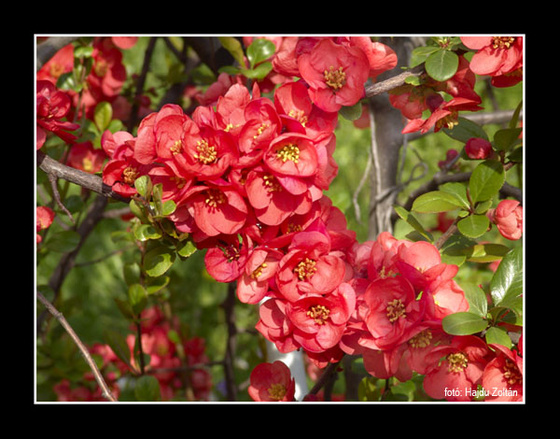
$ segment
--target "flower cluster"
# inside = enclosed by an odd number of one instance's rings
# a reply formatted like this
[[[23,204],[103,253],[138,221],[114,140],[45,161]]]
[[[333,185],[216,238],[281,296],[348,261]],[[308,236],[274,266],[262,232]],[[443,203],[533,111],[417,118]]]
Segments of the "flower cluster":
[[[461,37],[461,42],[468,48],[475,52],[470,61],[463,55],[458,55],[459,61],[457,71],[451,78],[445,81],[437,81],[425,75],[419,85],[406,84],[389,92],[389,98],[392,105],[401,111],[402,115],[408,120],[403,130],[403,134],[419,131],[423,134],[432,129],[435,133],[443,128],[450,129],[457,124],[459,111],[480,111],[481,99],[474,89],[477,75],[490,77],[492,85],[496,87],[510,87],[522,81],[523,59],[523,37]],[[422,117],[423,112],[428,110],[430,114],[426,119]]]
[[[395,238],[387,232],[382,232],[376,240],[356,245],[354,262],[355,278],[350,282],[356,293],[356,305],[338,346],[347,354],[363,356],[364,366],[372,376],[384,379],[395,377],[401,381],[411,380],[413,373],[425,375],[424,389],[429,396],[438,399],[470,401],[474,396],[480,384],[487,390],[498,386],[489,384],[489,374],[497,381],[505,376],[506,383],[500,387],[494,396],[500,400],[520,400],[522,396],[522,365],[518,353],[501,346],[492,345],[491,350],[484,340],[476,336],[451,336],[443,330],[442,319],[448,315],[469,310],[469,306],[464,293],[454,279],[459,267],[443,263],[436,247],[428,242],[412,242]],[[450,393],[446,390],[457,387],[461,392]],[[496,368],[492,373],[488,368]],[[513,377],[508,381],[509,373]]]
[[[136,137],[124,132],[106,133],[101,144],[111,158],[103,170],[103,181],[124,197],[136,194],[134,183],[140,175],[148,175],[154,184],[162,183],[163,201],[174,200],[176,208],[170,218],[179,232],[190,234],[199,248],[207,248],[205,259],[207,270],[214,279],[223,282],[237,281],[237,294],[241,302],[256,304],[266,299],[257,328],[283,352],[303,347],[318,363],[333,361],[342,354],[338,344],[355,305],[355,292],[348,282],[352,276],[346,254],[355,242],[355,233],[347,230],[344,216],[323,193],[338,171],[333,157],[337,111],[343,105],[352,105],[362,99],[366,78],[393,65],[392,61],[376,65],[377,60],[395,57],[387,47],[379,56],[381,46],[364,39],[303,38],[291,47],[292,58],[282,55],[286,49],[284,44],[274,59],[279,71],[300,76],[302,81],[287,81],[275,89],[272,100],[262,96],[257,85],[251,92],[236,82],[218,99],[215,107],[200,106],[188,117],[178,105],[170,104],[144,118],[140,123]],[[277,314],[283,314],[285,328],[277,322]],[[280,60],[297,60],[289,67]]]

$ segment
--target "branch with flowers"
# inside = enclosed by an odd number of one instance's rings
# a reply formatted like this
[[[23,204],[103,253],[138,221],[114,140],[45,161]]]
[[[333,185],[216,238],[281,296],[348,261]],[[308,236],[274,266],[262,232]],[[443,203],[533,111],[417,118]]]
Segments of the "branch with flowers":
[[[130,374],[136,400],[173,398],[179,388],[189,399],[196,398],[196,372],[204,371],[203,382],[208,384],[208,370],[177,366],[195,364],[186,353],[191,340],[173,314],[168,296],[175,270],[202,254],[205,271],[215,282],[229,285],[227,297],[223,302],[225,335],[222,365],[226,400],[236,400],[243,394],[256,401],[314,401],[331,396],[344,357],[350,357],[363,377],[353,398],[367,402],[402,398],[456,401],[523,401],[523,158],[520,95],[513,109],[493,112],[502,123],[489,129],[475,117],[484,110],[479,77],[498,90],[518,90],[523,77],[523,37],[432,37],[413,50],[410,60],[400,60],[395,49],[373,37],[218,37],[219,51],[202,52],[192,39],[146,38],[136,76],[127,82],[127,62],[122,55],[139,43],[137,38],[105,37],[76,40],[63,47],[49,60],[42,58],[37,76],[37,165],[49,178],[52,207],[38,207],[37,245],[40,256],[47,258],[53,242],[72,251],[78,224],[65,224],[57,239],[44,239],[55,217],[53,210],[72,211],[68,184],[58,188],[57,179],[76,184],[85,194],[89,191],[129,205],[126,239],[138,250],[125,274],[126,295],[114,301],[133,329],[127,338],[110,330],[100,351],[105,373]],[[461,149],[449,149],[437,172],[393,203],[393,218],[408,232],[401,236],[387,229],[361,243],[342,209],[328,195],[341,170],[335,158],[340,142],[337,129],[343,119],[362,130],[364,117],[370,121],[364,129],[391,131],[417,139],[442,134]],[[234,308],[238,305],[256,310],[253,334],[283,354],[301,352],[317,379],[307,395],[296,395],[296,383],[286,362],[267,360],[266,348],[257,355],[261,360],[241,384],[235,374],[239,331]],[[187,84],[182,103],[167,102],[168,95],[148,86],[154,59],[163,46],[177,63],[167,73],[161,84]],[[384,95],[394,111],[399,112],[402,126],[383,126],[370,99]],[[472,283],[461,273],[487,269],[492,264],[482,283]],[[58,397],[72,398],[66,383],[57,385]],[[203,78],[212,78],[202,90],[194,85]],[[426,227],[427,218],[437,217],[438,227]],[[394,200],[407,185],[395,186]],[[393,75],[399,61],[408,67]],[[150,97],[160,97],[162,105],[152,105]],[[188,371],[180,376],[164,370]]]

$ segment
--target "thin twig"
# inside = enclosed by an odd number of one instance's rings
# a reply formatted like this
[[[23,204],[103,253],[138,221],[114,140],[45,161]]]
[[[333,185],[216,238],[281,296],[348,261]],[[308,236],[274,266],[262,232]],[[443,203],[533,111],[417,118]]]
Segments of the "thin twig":
[[[110,390],[96,364],[85,346],[64,317],[61,312],[56,309],[41,293],[37,291],[37,296],[40,301],[47,309],[59,322],[70,336],[79,349],[89,367],[90,367],[95,378],[102,391],[102,396],[109,401],[116,402],[117,400]]]

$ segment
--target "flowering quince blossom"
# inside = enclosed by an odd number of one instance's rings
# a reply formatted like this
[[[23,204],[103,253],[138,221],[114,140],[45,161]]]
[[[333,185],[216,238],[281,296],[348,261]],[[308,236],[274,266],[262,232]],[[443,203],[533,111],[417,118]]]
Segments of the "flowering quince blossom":
[[[262,363],[256,366],[251,373],[250,378],[250,384],[248,389],[248,393],[254,401],[294,401],[295,387],[295,379],[291,377],[291,372],[287,365],[279,360],[272,363]]]
[[[514,85],[522,80],[523,52],[523,37],[495,36],[497,37],[488,36],[486,37],[461,37],[461,40],[467,47],[476,51],[470,63],[470,67],[473,72],[479,75],[488,75],[492,77],[492,85],[499,87],[508,87]]]
[[[492,147],[491,143],[487,140],[482,138],[471,138],[466,142],[465,147],[465,152],[470,159],[482,160],[488,158],[492,152]]]
[[[429,396],[436,399],[445,399],[449,401],[468,401],[472,400],[481,381],[483,373],[491,355],[490,351],[486,344],[481,338],[474,336],[454,336],[449,345],[442,345],[433,349],[429,355],[433,360],[434,368],[425,375],[424,382],[424,389]],[[457,389],[454,393],[452,389]],[[443,357],[442,361],[438,362]]]
[[[522,357],[517,350],[511,350],[499,344],[490,344],[489,346],[495,350],[496,356],[485,367],[482,377],[482,385],[485,390],[485,401],[521,401],[523,394],[523,361]]]
[[[54,219],[55,215],[54,211],[50,208],[46,206],[38,206],[36,209],[36,243],[38,244],[42,241],[43,237],[38,233],[41,231],[48,228],[52,223]]]
[[[71,101],[69,96],[63,91],[57,89],[55,85],[47,80],[37,80],[37,95],[36,99],[37,105],[37,149],[41,148],[46,140],[47,136],[47,132],[51,132],[59,137],[67,143],[73,142],[77,137],[73,134],[68,132],[80,128],[80,125],[64,120],[67,116],[71,107]]]
[[[311,98],[319,108],[330,112],[337,111],[343,106],[351,106],[355,104],[364,96],[364,86],[369,74],[369,63],[367,57],[360,48],[340,45],[329,39],[323,39],[308,53],[298,56],[298,67],[303,79],[310,85],[309,92]]]
[[[521,238],[523,231],[523,208],[517,200],[513,200],[502,200],[495,209],[490,209],[487,214],[489,218],[496,226],[501,235],[507,239],[512,240],[517,240]]]

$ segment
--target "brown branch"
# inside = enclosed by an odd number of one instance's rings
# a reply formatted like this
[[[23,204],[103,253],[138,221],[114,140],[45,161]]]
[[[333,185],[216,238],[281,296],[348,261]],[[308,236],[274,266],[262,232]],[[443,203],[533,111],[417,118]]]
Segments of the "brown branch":
[[[64,317],[41,293],[37,291],[37,296],[40,301],[47,309],[59,322],[70,336],[79,349],[89,367],[102,391],[102,396],[109,401],[116,402],[117,400],[110,390],[108,386],[105,382],[95,362],[89,353],[87,349],[75,332]]]
[[[67,45],[78,39],[78,37],[50,37],[45,41],[37,46],[37,61],[36,65],[37,71],[47,62],[61,49]]]
[[[102,178],[96,175],[87,173],[83,171],[65,165],[53,159],[41,151],[37,151],[37,164],[39,168],[48,174],[65,180],[91,190],[106,197],[115,199],[127,203],[131,200],[114,192],[111,187],[102,182]]]
[[[405,84],[405,80],[410,77],[416,77],[420,76],[425,72],[423,63],[420,65],[415,67],[407,70],[400,74],[379,82],[366,86],[365,91],[365,97],[369,98],[389,91],[397,87],[401,86]]]

